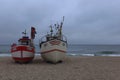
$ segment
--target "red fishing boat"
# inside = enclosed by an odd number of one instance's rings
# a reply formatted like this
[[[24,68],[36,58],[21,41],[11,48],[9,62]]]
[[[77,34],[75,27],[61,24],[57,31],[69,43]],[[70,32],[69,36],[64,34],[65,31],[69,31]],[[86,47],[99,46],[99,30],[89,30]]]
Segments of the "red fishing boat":
[[[31,37],[30,39],[27,35],[26,37],[26,29],[25,32],[21,33],[25,35],[23,36],[21,36],[23,37],[18,40],[18,44],[13,43],[11,47],[11,50],[12,58],[16,61],[14,62],[25,63],[32,61],[34,57],[35,51],[34,43],[33,42],[34,37],[35,39],[35,34],[36,32],[34,27],[31,27]]]

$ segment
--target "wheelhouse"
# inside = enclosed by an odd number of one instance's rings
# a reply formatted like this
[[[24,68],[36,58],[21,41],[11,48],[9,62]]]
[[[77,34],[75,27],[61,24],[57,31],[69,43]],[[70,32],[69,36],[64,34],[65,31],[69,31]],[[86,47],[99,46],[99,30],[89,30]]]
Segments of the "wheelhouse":
[[[18,40],[18,43],[21,45],[30,45],[31,41],[29,38],[29,37],[24,36],[24,37]]]

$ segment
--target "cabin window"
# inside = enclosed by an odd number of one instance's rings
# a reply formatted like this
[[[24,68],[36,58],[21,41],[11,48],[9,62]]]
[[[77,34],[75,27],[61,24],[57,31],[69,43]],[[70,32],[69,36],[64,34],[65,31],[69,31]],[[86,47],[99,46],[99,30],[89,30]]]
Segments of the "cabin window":
[[[56,35],[55,37],[54,35],[53,39],[57,39]]]
[[[19,44],[24,45],[29,45],[29,42],[27,41],[20,41]]]

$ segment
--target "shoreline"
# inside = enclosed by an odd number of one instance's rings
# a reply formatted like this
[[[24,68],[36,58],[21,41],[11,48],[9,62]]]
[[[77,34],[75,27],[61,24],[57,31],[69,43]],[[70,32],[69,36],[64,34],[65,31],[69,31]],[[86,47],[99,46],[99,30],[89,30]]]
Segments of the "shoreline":
[[[67,56],[107,56],[116,57],[120,57],[120,54],[79,54],[71,53],[73,54],[68,53]],[[11,54],[9,53],[2,53],[1,55],[0,53],[0,57],[11,57]],[[42,56],[39,54],[35,54],[35,56]]]
[[[66,58],[64,62],[62,63],[54,64],[46,63],[45,60],[44,62],[40,56],[35,56],[35,57],[31,63],[25,64],[20,64],[14,63],[13,59],[10,57],[0,57],[0,69],[1,73],[0,76],[1,80],[41,80],[39,79],[44,80],[120,80],[120,75],[119,77],[120,71],[120,57],[101,56],[66,56]]]

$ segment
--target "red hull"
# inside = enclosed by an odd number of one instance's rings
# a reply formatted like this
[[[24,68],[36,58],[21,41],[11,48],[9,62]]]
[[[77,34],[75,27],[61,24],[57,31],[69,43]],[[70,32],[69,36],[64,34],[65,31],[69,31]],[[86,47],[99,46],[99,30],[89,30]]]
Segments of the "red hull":
[[[13,46],[11,49],[11,54],[12,52],[21,51],[26,51],[35,53],[35,51],[33,47],[26,46],[20,45],[18,46]]]
[[[27,62],[31,62],[32,61],[34,57],[29,57],[23,58],[11,57],[13,58],[15,62],[26,63]]]
[[[18,46],[16,46],[12,47],[11,51],[12,55],[12,57],[16,63],[17,62],[24,63],[32,61],[34,57],[35,49],[33,47],[20,45]]]

